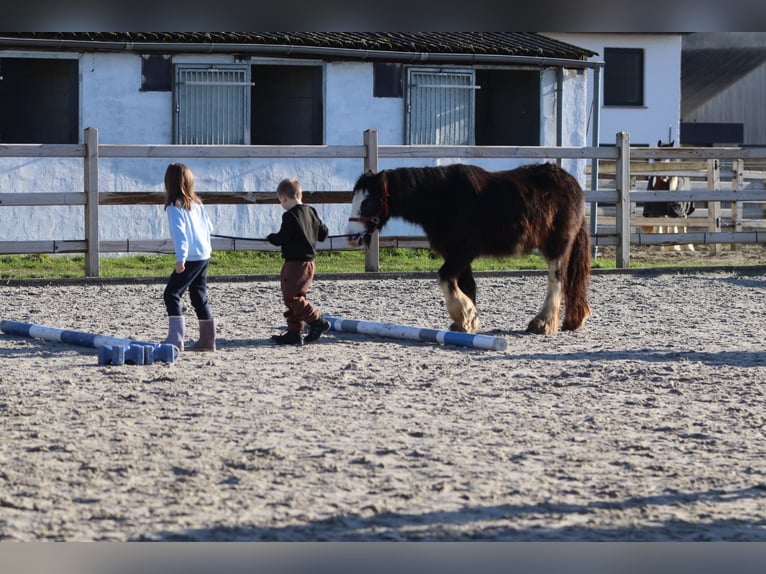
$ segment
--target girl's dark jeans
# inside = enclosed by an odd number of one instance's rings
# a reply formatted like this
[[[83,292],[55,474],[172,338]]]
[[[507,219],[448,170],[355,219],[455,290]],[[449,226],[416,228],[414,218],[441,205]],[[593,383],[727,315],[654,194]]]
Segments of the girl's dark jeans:
[[[168,316],[182,316],[181,299],[188,288],[191,303],[199,320],[208,320],[212,318],[212,314],[208,304],[207,285],[207,272],[209,260],[202,261],[187,261],[185,270],[181,273],[173,272],[169,279],[163,295]]]

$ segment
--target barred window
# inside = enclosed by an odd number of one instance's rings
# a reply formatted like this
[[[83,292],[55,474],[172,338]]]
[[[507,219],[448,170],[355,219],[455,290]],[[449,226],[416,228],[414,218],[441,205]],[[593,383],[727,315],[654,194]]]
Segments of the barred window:
[[[476,85],[474,71],[469,69],[409,68],[407,76],[406,131],[408,145],[474,145],[475,136],[474,119]]]
[[[250,144],[250,108],[251,92],[250,67],[245,65],[177,65],[176,71],[174,97],[175,121],[175,144],[207,145]]]
[[[323,68],[319,65],[221,64],[223,65],[176,65],[174,99],[175,107],[175,143],[219,145],[233,144],[258,145],[321,145],[324,139],[323,120]]]

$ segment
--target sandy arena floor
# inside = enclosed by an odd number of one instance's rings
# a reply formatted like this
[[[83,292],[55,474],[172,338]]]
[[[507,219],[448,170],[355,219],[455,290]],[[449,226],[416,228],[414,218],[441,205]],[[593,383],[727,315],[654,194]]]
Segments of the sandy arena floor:
[[[239,540],[258,541],[464,540],[567,541],[766,540],[766,295],[766,269],[736,271],[593,273],[591,292],[593,315],[582,331],[548,336],[525,335],[524,329],[543,301],[546,279],[539,273],[479,276],[480,331],[507,339],[508,349],[501,352],[331,332],[316,343],[300,348],[273,346],[268,338],[283,329],[278,283],[272,280],[210,280],[211,303],[219,321],[218,353],[184,353],[172,364],[99,366],[95,349],[0,334],[0,540],[39,541]],[[0,285],[0,318],[139,340],[160,341],[166,334],[161,282],[103,282]],[[325,314],[445,329],[449,322],[434,278],[336,279],[319,275],[309,296]],[[196,338],[196,324],[189,309],[189,339]]]

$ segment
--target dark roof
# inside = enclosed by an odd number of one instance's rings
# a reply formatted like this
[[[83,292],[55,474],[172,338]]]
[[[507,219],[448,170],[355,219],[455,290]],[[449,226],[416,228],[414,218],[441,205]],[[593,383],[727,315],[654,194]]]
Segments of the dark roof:
[[[584,60],[597,54],[589,50],[550,38],[537,33],[499,32],[34,32],[30,33],[0,33],[0,38],[4,39],[3,46],[8,46],[15,38],[22,42],[28,40],[57,40],[62,42],[53,46],[59,49],[66,49],[69,42],[92,42],[94,50],[109,49],[104,43],[132,44],[132,49],[140,50],[142,44],[152,45],[156,51],[156,44],[214,44],[219,52],[229,47],[236,52],[236,45],[272,45],[411,53],[493,55]]]

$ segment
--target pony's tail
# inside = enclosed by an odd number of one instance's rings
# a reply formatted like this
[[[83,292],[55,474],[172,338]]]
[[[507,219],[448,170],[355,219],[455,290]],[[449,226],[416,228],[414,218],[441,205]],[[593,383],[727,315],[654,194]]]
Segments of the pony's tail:
[[[590,235],[586,226],[585,218],[583,218],[580,228],[575,238],[567,265],[566,280],[564,288],[565,308],[565,315],[562,329],[567,330],[579,330],[591,314],[588,298],[591,264],[591,242]]]

